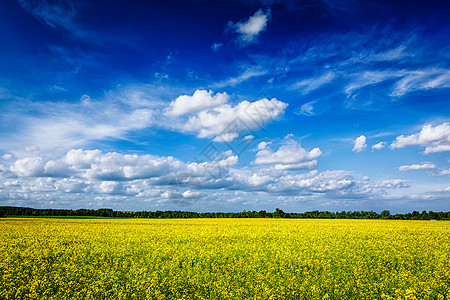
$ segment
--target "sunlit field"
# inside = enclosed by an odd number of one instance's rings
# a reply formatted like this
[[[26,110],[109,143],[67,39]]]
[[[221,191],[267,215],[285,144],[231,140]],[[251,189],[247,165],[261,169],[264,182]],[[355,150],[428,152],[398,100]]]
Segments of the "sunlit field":
[[[175,220],[125,219],[12,219],[0,219],[0,299],[303,299],[450,299],[450,221],[327,220],[247,219],[197,219]]]

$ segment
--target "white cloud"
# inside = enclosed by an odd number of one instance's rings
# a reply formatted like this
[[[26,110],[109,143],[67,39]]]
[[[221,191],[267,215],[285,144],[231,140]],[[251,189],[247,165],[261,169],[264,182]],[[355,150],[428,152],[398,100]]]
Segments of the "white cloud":
[[[367,63],[383,61],[394,61],[402,59],[402,58],[415,56],[415,54],[411,52],[406,51],[408,46],[403,44],[395,48],[385,50],[380,52],[376,51],[369,52],[367,53],[361,52],[356,55],[348,60],[342,63],[342,65],[352,64],[359,63]]]
[[[59,154],[76,147],[82,147],[96,140],[111,138],[124,139],[130,131],[143,129],[150,126],[155,125],[156,109],[155,101],[149,101],[143,93],[131,89],[107,94],[101,99],[91,99],[87,102],[82,100],[78,102],[32,102],[27,99],[26,107],[34,113],[24,113],[20,110],[8,112],[10,118],[17,120],[17,128],[6,133],[0,137],[0,143],[8,144],[8,151],[19,157],[23,157],[28,154],[24,152],[55,154]]]
[[[354,146],[352,150],[352,151],[357,153],[362,151],[366,149],[367,147],[366,141],[366,137],[363,135],[359,136],[361,137],[356,138],[354,142]]]
[[[317,77],[302,80],[292,85],[291,88],[296,89],[301,89],[301,94],[305,95],[325,85],[333,80],[337,77],[335,73],[331,71],[329,71]]]
[[[99,186],[101,193],[112,194],[117,194],[122,192],[123,190],[122,184],[116,181],[102,181],[100,185]]]
[[[55,184],[56,189],[62,191],[66,193],[81,193],[86,192],[87,187],[88,189],[88,184],[84,181],[80,179],[76,178],[64,178],[64,179],[57,181]]]
[[[420,132],[418,133],[407,136],[402,135],[395,138],[397,139],[390,145],[390,149],[402,148],[411,145],[418,145],[426,147],[424,153],[425,154],[440,152],[450,151],[450,125],[449,121],[434,127],[431,124],[423,126]]]
[[[410,187],[407,182],[406,180],[396,179],[392,179],[388,180],[384,180],[380,182],[376,183],[374,187],[379,188],[389,188],[393,189],[402,188],[406,188]]]
[[[435,175],[439,176],[443,176],[450,175],[450,169],[445,169],[447,170],[443,170],[439,172],[436,174]]]
[[[414,54],[409,52],[405,51],[407,49],[406,45],[400,45],[398,47],[384,51],[379,53],[371,54],[364,59],[364,62],[388,61],[392,61],[402,59],[402,58],[414,56]]]
[[[66,177],[72,173],[68,165],[61,161],[57,161],[51,160],[47,161],[40,157],[36,157],[32,158],[25,158],[16,160],[10,170],[14,172],[18,175],[22,176],[41,177]]]
[[[213,91],[200,90],[196,90],[192,96],[182,95],[170,103],[165,113],[170,116],[178,116],[190,113],[193,113],[212,108],[220,106],[228,102],[229,96],[225,93],[218,93],[215,95],[213,95]]]
[[[35,145],[31,145],[33,146],[29,146],[25,147],[25,151],[30,152],[34,152],[40,150],[39,146]]]
[[[300,111],[299,113],[306,116],[313,116],[314,114],[314,109],[313,104],[317,101],[312,101],[307,103],[306,103],[301,106]]]
[[[274,183],[267,185],[267,188],[272,191],[293,191],[302,192],[307,194],[316,193],[348,193],[357,190],[357,182],[354,177],[350,172],[342,171],[327,171],[319,173],[315,170],[304,174],[290,175],[286,175],[276,179]]]
[[[266,142],[262,141],[264,142],[260,142],[257,147],[258,151],[259,150],[265,149],[270,143],[271,145],[271,142]]]
[[[392,89],[389,96],[396,97],[401,97],[411,92],[428,90],[446,88],[450,88],[450,70],[439,68],[430,68],[414,70],[407,69],[375,71],[371,70],[355,73],[349,75],[350,80],[344,90],[348,98],[357,96],[357,92],[364,87],[377,84],[391,80],[393,85]]]
[[[299,143],[289,138],[286,142],[275,151],[267,147],[267,143],[263,142],[258,145],[258,150],[254,163],[257,164],[267,164],[274,165],[274,169],[281,170],[310,169],[317,167],[317,158],[322,155],[322,153],[319,148],[315,148],[310,151],[305,150]]]
[[[268,73],[268,70],[258,67],[249,67],[251,68],[246,68],[241,74],[235,77],[231,77],[221,81],[215,82],[214,84],[210,85],[215,88],[222,88],[228,86],[235,86],[254,77],[257,77],[262,76]]]
[[[15,173],[3,165],[0,164],[0,179],[8,179],[13,178],[15,177]]]
[[[267,145],[259,151],[271,150],[271,156],[267,152],[264,157],[269,164],[252,168],[236,168],[238,156],[230,156],[218,162],[192,163],[187,164],[174,159],[171,163],[169,158],[144,155],[128,155],[95,151],[73,150],[58,160],[48,161],[42,158],[22,161],[16,165],[23,167],[19,177],[7,179],[0,174],[1,194],[7,196],[11,204],[23,203],[44,206],[50,203],[60,203],[59,205],[80,207],[127,207],[120,204],[129,199],[128,205],[152,205],[162,204],[165,209],[173,209],[172,203],[191,204],[196,202],[194,198],[209,197],[210,203],[202,203],[200,207],[222,209],[217,201],[233,191],[234,197],[243,193],[260,197],[271,197],[276,196],[289,197],[294,196],[318,205],[331,201],[367,201],[361,199],[384,199],[385,189],[397,189],[409,187],[407,182],[399,179],[385,180],[371,185],[367,178],[357,176],[351,172],[339,170],[320,172],[316,170],[301,174],[285,171],[290,168],[310,168],[306,166],[295,166],[303,163],[312,164],[319,155],[319,150],[307,151],[293,141],[289,140],[273,152]],[[33,177],[32,174],[45,174],[45,166],[52,162],[58,165],[65,163],[72,173],[61,179],[46,177]],[[227,170],[212,176],[204,170],[221,166]],[[173,176],[176,175],[178,184],[174,185]],[[290,159],[287,154],[291,154],[295,159]],[[161,161],[164,167],[156,166]],[[304,159],[297,157],[299,152]]]
[[[285,109],[287,104],[274,98],[270,100],[266,99],[258,100],[254,102],[243,101],[234,107],[228,104],[199,112],[196,116],[193,116],[180,128],[184,131],[197,133],[197,137],[204,138],[216,137],[215,141],[229,141],[237,137],[239,133],[244,133],[245,131],[257,129],[264,127],[267,123],[283,115]]]
[[[416,164],[410,165],[404,165],[399,167],[399,171],[405,171],[420,170],[435,169],[436,167],[436,165],[432,163],[427,162],[427,163]]]
[[[5,154],[1,157],[5,160],[8,160],[12,158],[12,155],[7,153],[8,154]]]
[[[391,94],[393,96],[397,96],[397,97],[405,95],[405,94],[419,90],[426,90],[442,88],[450,88],[450,70],[438,68],[425,68],[427,69],[420,70],[408,71],[405,77],[398,81],[395,85]]]
[[[265,13],[260,9],[246,21],[241,21],[235,24],[230,21],[228,27],[234,30],[239,34],[238,41],[241,45],[247,45],[255,42],[260,33],[266,29],[267,23],[271,16],[269,9]]]
[[[41,158],[25,158],[17,160],[11,168],[11,170],[19,175],[24,176],[42,176],[43,174],[45,163],[43,159]]]
[[[372,150],[379,150],[384,149],[387,145],[387,143],[385,142],[380,142],[372,146]]]
[[[345,88],[344,90],[348,97],[355,95],[355,92],[364,87],[371,85],[377,84],[383,82],[387,80],[403,77],[406,73],[405,71],[397,70],[385,70],[381,71],[367,71],[356,73],[350,75],[351,80],[349,84]]]

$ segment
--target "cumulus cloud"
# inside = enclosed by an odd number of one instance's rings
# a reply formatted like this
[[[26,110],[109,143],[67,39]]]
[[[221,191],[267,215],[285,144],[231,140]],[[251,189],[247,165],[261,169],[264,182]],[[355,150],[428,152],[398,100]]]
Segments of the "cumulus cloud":
[[[215,95],[213,95],[213,91],[200,90],[196,90],[192,96],[184,95],[179,96],[173,101],[169,105],[168,109],[166,110],[166,114],[170,116],[178,116],[183,115],[189,113],[193,113],[212,108],[220,106],[228,102],[229,96],[225,93],[218,93]]]
[[[367,147],[366,141],[366,137],[363,135],[361,135],[361,136],[355,139],[354,144],[352,151],[357,153],[362,151],[366,149]]]
[[[210,109],[201,111],[195,116],[190,117],[185,124],[182,125],[181,129],[186,132],[195,132],[199,138],[206,138],[215,137],[214,141],[230,141],[234,139],[241,133],[251,130],[262,128],[269,122],[283,115],[287,104],[274,98],[270,100],[265,98],[253,102],[243,101],[235,106],[227,104]]]
[[[58,183],[60,190],[69,190],[78,189],[71,187],[75,184],[79,187],[81,183],[78,179],[89,180],[99,180],[107,183],[100,187],[103,192],[102,186],[110,188],[113,181],[121,181],[152,180],[157,183],[166,184],[176,176],[186,174],[193,178],[217,176],[214,172],[220,171],[220,176],[225,176],[228,168],[236,165],[238,161],[238,157],[228,152],[216,160],[201,162],[184,163],[170,156],[164,157],[149,155],[136,155],[122,154],[114,152],[104,153],[99,150],[91,150],[73,149],[67,152],[65,156],[57,160],[47,160],[41,157],[33,158],[25,158],[17,160],[9,170],[1,166],[0,175],[4,178],[16,176],[25,177],[59,177],[67,179]]]
[[[5,179],[14,178],[16,176],[15,173],[8,168],[1,164],[0,165],[0,179]]]
[[[87,150],[75,149],[70,151],[64,156],[56,160],[41,158],[22,159],[12,166],[15,172],[0,166],[0,170],[11,172],[13,177],[5,178],[0,171],[1,192],[8,197],[11,204],[26,202],[29,206],[32,198],[45,206],[45,203],[66,203],[61,205],[69,205],[70,201],[86,207],[119,207],[126,200],[130,200],[129,205],[148,205],[144,201],[170,209],[174,203],[195,203],[200,197],[211,202],[203,203],[201,207],[221,207],[217,201],[232,192],[236,195],[251,193],[255,196],[265,196],[297,197],[301,201],[313,201],[318,204],[328,201],[354,201],[358,199],[371,199],[384,196],[384,189],[407,188],[408,183],[399,179],[387,180],[372,185],[365,178],[343,170],[333,170],[321,172],[315,170],[299,174],[294,169],[310,168],[316,165],[315,159],[322,154],[318,148],[309,151],[302,148],[300,143],[293,141],[292,136],[288,136],[282,144],[272,150],[269,142],[261,143],[255,158],[258,162],[252,167],[238,168],[238,157],[227,153],[222,160],[200,163],[185,163],[173,158],[147,155],[130,155],[111,152],[106,154],[98,150]],[[68,170],[65,178],[46,177],[46,165],[66,166],[62,170]],[[217,167],[222,171],[214,173]]]
[[[444,123],[436,126],[433,126],[429,124],[422,127],[421,132],[407,136],[402,135],[395,138],[397,139],[390,145],[390,149],[402,148],[411,145],[418,145],[426,147],[424,153],[425,154],[450,151],[450,125],[449,121]]]
[[[129,180],[158,177],[177,170],[183,166],[183,163],[170,156],[166,157],[161,157],[150,155],[128,155],[112,152],[104,154],[100,152],[91,152],[80,150],[70,150],[67,154],[66,161],[72,161],[73,166],[90,166],[86,168],[79,169],[83,177],[92,178],[108,181],[115,180]]]
[[[230,21],[227,27],[233,30],[239,35],[238,40],[239,43],[244,46],[255,42],[260,33],[266,29],[267,23],[271,16],[270,9],[263,13],[262,9],[257,10],[247,21],[241,21],[235,24]]]
[[[43,159],[41,158],[23,158],[25,159],[21,159],[17,160],[11,168],[11,170],[19,175],[24,176],[42,176],[43,174],[45,163]]]
[[[102,181],[99,187],[101,193],[112,194],[119,194],[121,193],[123,188],[121,183],[120,183],[116,181]]]
[[[404,165],[399,167],[399,171],[405,171],[420,170],[435,169],[436,167],[436,165],[432,163],[427,162],[427,163],[416,164],[408,165]]]
[[[406,180],[396,179],[391,179],[389,180],[385,180],[381,181],[374,185],[374,187],[379,188],[386,188],[393,189],[402,188],[406,188],[410,187]]]
[[[327,171],[319,173],[315,170],[304,174],[286,175],[275,179],[273,183],[267,185],[268,189],[273,191],[277,190],[282,191],[295,191],[308,194],[315,193],[347,193],[352,191],[350,190],[356,191],[357,180],[356,180],[351,172],[341,171]]]
[[[88,187],[88,183],[87,182],[77,178],[64,178],[64,179],[57,181],[55,184],[56,189],[62,191],[66,193],[81,193],[86,192]]]
[[[266,148],[271,142],[267,142],[263,141],[264,142],[260,142],[257,147],[258,150],[261,150]]]
[[[5,160],[8,160],[12,158],[12,155],[8,153],[5,154],[1,157]]]
[[[384,149],[387,145],[387,143],[385,142],[380,142],[372,146],[372,150],[379,150]]]
[[[286,142],[275,151],[267,147],[267,142],[261,142],[258,146],[259,151],[257,152],[254,164],[268,164],[273,165],[275,169],[282,170],[309,169],[315,168],[317,165],[317,158],[322,155],[322,153],[319,148],[315,148],[310,151],[305,150],[300,144],[294,140],[289,138]]]

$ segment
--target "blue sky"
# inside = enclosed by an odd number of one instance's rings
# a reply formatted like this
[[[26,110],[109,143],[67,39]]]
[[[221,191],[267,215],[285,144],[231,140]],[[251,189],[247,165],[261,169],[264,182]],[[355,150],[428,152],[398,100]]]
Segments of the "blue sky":
[[[16,205],[40,208],[112,208],[118,210],[176,210],[211,211],[273,210],[278,207],[286,211],[326,210],[334,211],[365,210],[404,212],[415,210],[450,210],[450,42],[450,4],[445,1],[200,1],[40,1],[20,0],[0,2],[0,205]]]

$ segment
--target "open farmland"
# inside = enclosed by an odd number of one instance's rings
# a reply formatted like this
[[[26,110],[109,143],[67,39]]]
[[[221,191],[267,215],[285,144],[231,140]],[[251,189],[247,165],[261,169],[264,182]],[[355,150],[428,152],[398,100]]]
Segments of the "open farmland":
[[[6,218],[0,220],[0,299],[216,299],[450,299],[450,222],[374,220],[299,220],[277,219],[190,219],[184,220],[116,219],[23,219]]]

